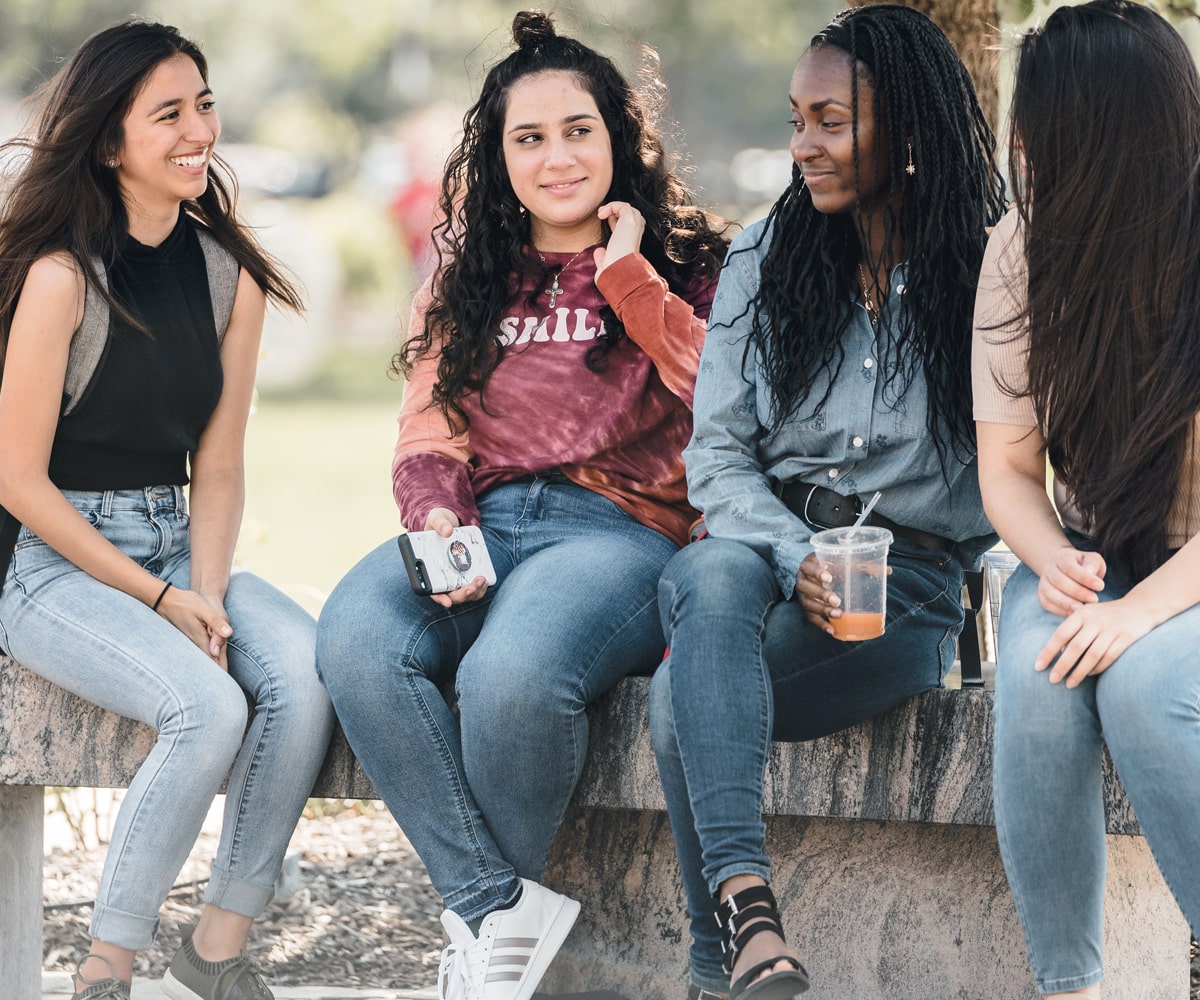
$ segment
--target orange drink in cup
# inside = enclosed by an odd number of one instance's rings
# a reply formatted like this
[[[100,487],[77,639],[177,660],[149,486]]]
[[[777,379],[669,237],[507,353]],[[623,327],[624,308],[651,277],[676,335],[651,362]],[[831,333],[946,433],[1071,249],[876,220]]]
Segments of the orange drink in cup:
[[[827,588],[839,597],[841,616],[829,618],[836,638],[845,641],[859,641],[884,635],[886,615],[887,558],[893,536],[887,529],[869,526],[852,526],[825,530],[814,534],[810,540],[821,568],[833,578]]]

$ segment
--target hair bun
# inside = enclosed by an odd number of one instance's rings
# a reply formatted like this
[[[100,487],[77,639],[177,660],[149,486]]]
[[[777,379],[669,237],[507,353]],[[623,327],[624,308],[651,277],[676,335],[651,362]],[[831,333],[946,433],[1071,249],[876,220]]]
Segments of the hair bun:
[[[515,15],[512,26],[513,40],[520,49],[534,48],[557,36],[550,15],[540,10],[523,10]]]

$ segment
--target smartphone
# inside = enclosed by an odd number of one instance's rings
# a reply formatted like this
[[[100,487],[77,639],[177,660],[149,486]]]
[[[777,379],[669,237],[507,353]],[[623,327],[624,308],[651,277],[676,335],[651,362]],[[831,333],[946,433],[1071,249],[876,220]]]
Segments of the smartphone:
[[[455,529],[448,538],[435,531],[409,532],[398,536],[398,544],[412,588],[416,594],[426,596],[447,592],[466,586],[480,576],[484,577],[489,585],[496,584],[496,573],[485,544],[481,530],[476,526],[462,526]]]

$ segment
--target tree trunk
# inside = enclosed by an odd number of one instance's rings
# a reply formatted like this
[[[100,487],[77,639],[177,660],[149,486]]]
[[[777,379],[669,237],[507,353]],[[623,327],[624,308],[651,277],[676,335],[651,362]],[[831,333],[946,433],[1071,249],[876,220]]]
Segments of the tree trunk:
[[[918,10],[926,14],[941,27],[960,55],[974,83],[983,112],[994,129],[998,128],[999,118],[997,83],[999,31],[1000,19],[995,0],[890,0]],[[879,0],[850,0],[852,6],[864,6]]]

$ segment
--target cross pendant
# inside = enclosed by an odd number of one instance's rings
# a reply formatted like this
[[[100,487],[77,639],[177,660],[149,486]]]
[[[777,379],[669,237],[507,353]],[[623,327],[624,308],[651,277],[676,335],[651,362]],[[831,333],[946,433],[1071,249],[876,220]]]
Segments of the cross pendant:
[[[555,309],[557,297],[561,294],[562,290],[559,284],[558,277],[558,273],[554,273],[552,284],[546,291],[549,297],[549,307],[551,311]]]

